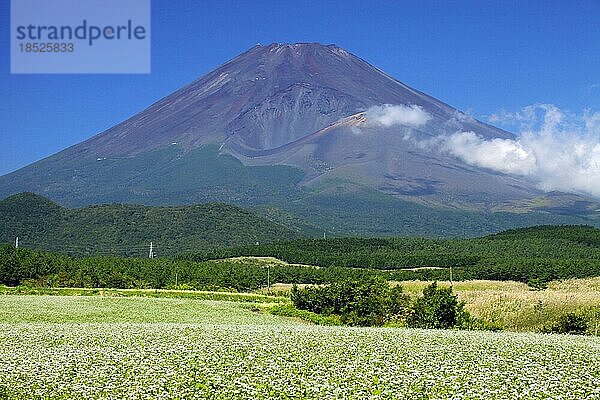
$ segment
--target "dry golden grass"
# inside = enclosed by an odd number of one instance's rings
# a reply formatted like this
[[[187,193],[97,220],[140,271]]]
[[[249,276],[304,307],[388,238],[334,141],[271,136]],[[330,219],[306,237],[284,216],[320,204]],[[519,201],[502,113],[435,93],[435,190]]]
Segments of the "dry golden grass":
[[[256,293],[265,295],[288,296],[292,288],[293,284],[281,283],[274,283],[267,289],[266,287],[253,291]],[[309,286],[321,286],[323,285],[301,284],[297,284],[297,288],[303,288]]]
[[[452,282],[453,290],[457,292],[475,292],[495,290],[503,291],[528,290],[528,286],[523,283],[511,281],[472,280],[468,281]],[[395,281],[391,283],[394,285],[401,285],[406,293],[421,293],[424,288],[432,283],[431,281],[423,281],[416,280],[412,281]],[[449,281],[438,281],[438,285],[447,287],[451,285]]]
[[[481,319],[490,324],[512,331],[541,331],[546,327],[553,325],[561,316],[569,312],[574,312],[586,315],[591,324],[590,330],[596,334],[600,333],[600,277],[596,278],[578,279],[550,282],[546,290],[534,290],[523,283],[511,281],[500,281],[478,280],[453,282],[453,289],[461,301],[465,302],[466,309],[476,317]],[[425,287],[432,283],[427,281],[405,281],[392,283],[402,286],[405,292],[415,296],[419,295]],[[292,285],[277,283],[271,286],[271,292],[284,295],[291,289]],[[441,286],[450,286],[450,281],[437,282]],[[297,285],[302,288],[307,285]],[[266,292],[265,288],[260,292]]]
[[[457,294],[460,300],[465,302],[466,309],[475,316],[491,324],[513,331],[540,331],[552,325],[563,315],[569,312],[586,314],[591,322],[591,330],[596,333],[600,332],[600,277],[585,279],[574,279],[551,282],[546,290],[533,290],[525,284],[512,281],[496,281],[476,280],[453,283],[453,289]],[[416,295],[432,282],[420,281],[395,282],[401,285],[407,293]],[[450,282],[437,282],[441,286],[450,286]]]
[[[242,264],[247,264],[255,266],[262,266],[266,268],[268,266],[296,266],[310,268],[320,268],[316,266],[302,264],[288,263],[279,259],[272,257],[246,256],[240,257],[235,257],[218,260],[215,260],[215,262],[232,262]]]

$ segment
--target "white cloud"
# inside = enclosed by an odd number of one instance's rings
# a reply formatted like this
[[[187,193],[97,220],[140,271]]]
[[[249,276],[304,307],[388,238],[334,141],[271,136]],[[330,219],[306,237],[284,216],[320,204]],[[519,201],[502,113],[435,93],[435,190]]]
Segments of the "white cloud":
[[[580,114],[566,112],[551,104],[535,104],[514,112],[502,111],[489,117],[489,121],[514,131],[518,132],[515,139],[503,139],[499,138],[487,139],[474,133],[461,130],[462,123],[469,121],[469,115],[458,113],[449,120],[443,130],[455,132],[451,134],[443,134],[425,139],[415,137],[410,129],[403,132],[404,139],[423,149],[427,149],[454,156],[468,164],[501,172],[525,177],[534,182],[543,190],[585,193],[600,197],[600,113],[587,110]],[[412,128],[422,127],[433,117],[418,105],[399,105],[385,104],[378,106],[373,106],[366,111],[367,124],[386,127],[401,126]]]
[[[366,112],[367,123],[374,125],[378,125],[386,127],[390,127],[400,125],[411,127],[419,127],[424,125],[433,117],[418,105],[402,105],[382,104],[384,105],[370,107]]]
[[[453,155],[469,164],[492,169],[501,172],[525,176],[537,183],[539,187],[547,191],[556,190],[560,191],[586,193],[600,197],[600,112],[593,113],[588,110],[579,115],[564,112],[555,106],[546,103],[526,107],[517,113],[502,112],[489,121],[518,123],[522,127],[516,139],[485,139],[472,132],[458,132],[448,136],[439,136],[436,141],[440,151]]]
[[[600,112],[593,113],[588,110],[584,111],[583,120],[584,121],[586,130],[590,132],[595,132],[600,134]]]
[[[509,112],[505,110],[492,114],[488,118],[488,122],[499,125],[509,130],[513,129],[519,131],[536,129],[540,129],[541,125],[545,123],[549,126],[555,126],[563,122],[566,116],[564,112],[557,107],[551,104],[544,104],[540,103],[525,107],[517,112]],[[570,115],[570,117],[575,117]]]
[[[469,164],[492,169],[511,174],[530,175],[535,167],[536,161],[535,156],[526,150],[519,141],[498,138],[490,140],[486,140],[472,132],[458,132],[449,136],[441,142],[443,151],[447,152],[461,159]]]

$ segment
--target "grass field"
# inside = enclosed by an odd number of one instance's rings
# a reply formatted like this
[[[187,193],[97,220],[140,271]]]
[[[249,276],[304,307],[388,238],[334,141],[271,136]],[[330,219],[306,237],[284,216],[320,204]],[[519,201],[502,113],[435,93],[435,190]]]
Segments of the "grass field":
[[[523,283],[507,281],[475,281],[453,282],[453,289],[458,295],[460,300],[465,302],[467,310],[477,317],[482,319],[488,323],[510,331],[533,332],[539,332],[545,327],[552,325],[560,316],[570,312],[586,315],[590,324],[590,333],[597,335],[600,333],[600,278],[588,278],[549,282],[548,289],[540,290],[534,290]],[[406,292],[415,294],[421,291],[429,282],[410,281],[401,283]],[[449,286],[450,282],[439,282],[443,286]]]
[[[29,287],[25,286],[11,287],[0,285],[0,295],[51,295],[74,296],[128,297],[167,298],[228,301],[258,303],[288,302],[289,299],[256,293],[219,291],[174,290],[164,289],[121,289],[99,288],[71,288],[59,287],[55,288],[41,287]]]
[[[577,279],[550,282],[547,289],[541,290],[534,290],[523,283],[511,281],[492,281],[480,280],[457,282],[452,283],[453,290],[465,304],[468,311],[490,325],[514,332],[540,332],[546,327],[552,326],[562,315],[570,312],[585,315],[590,324],[589,333],[596,335],[600,334],[600,277],[595,278]],[[401,286],[405,292],[417,297],[430,282],[422,281],[403,281],[393,283]],[[271,289],[271,293],[287,294],[293,285],[286,284],[275,284]],[[450,286],[450,282],[437,282],[441,286]],[[264,289],[259,293],[267,293]]]
[[[149,399],[241,398],[248,399],[311,398],[320,399],[548,399],[600,399],[600,338],[514,333],[415,330],[392,328],[356,328],[315,326],[256,312],[264,303],[258,303],[172,298],[86,296],[2,295],[0,299],[0,398],[17,399],[106,399],[110,398]]]

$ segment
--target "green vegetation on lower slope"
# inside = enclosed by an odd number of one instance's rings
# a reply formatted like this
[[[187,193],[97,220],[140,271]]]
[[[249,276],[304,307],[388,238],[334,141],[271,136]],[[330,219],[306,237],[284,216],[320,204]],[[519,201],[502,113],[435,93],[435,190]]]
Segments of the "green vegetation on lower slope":
[[[303,177],[303,173],[296,168],[285,166],[247,167],[232,156],[219,154],[219,145],[208,145],[190,151],[177,144],[137,155],[118,157],[98,157],[83,151],[76,153],[62,152],[7,175],[0,177],[0,197],[19,192],[30,192],[41,193],[63,205],[73,207],[114,202],[156,205],[187,204],[218,202],[240,205],[262,204],[267,199],[285,199],[297,190],[296,185]]]
[[[590,226],[563,226],[559,227],[545,225],[547,226],[535,226],[524,228],[507,230],[493,235],[488,236],[489,239],[504,240],[516,239],[521,241],[526,240],[550,240],[565,241],[580,245],[588,245],[595,248],[600,248],[600,229]]]
[[[125,157],[96,157],[84,152],[50,157],[22,170],[0,177],[0,196],[22,191],[40,193],[64,206],[77,207],[93,204],[122,203],[153,205],[183,205],[216,202],[247,207],[270,220],[310,236],[378,236],[416,235],[430,237],[473,237],[512,228],[543,224],[600,224],[598,218],[586,208],[569,207],[543,212],[532,211],[519,213],[470,211],[455,208],[430,206],[402,200],[358,184],[344,181],[313,188],[300,186],[304,172],[291,166],[246,166],[232,156],[219,153],[218,146],[210,145],[188,151],[177,144],[147,153]],[[106,243],[102,248],[118,247],[121,242]],[[187,249],[185,241],[178,246]],[[56,245],[45,250],[60,249]],[[124,241],[129,246],[138,244]],[[79,245],[71,239],[71,245]]]
[[[29,247],[78,255],[105,254],[132,256],[141,256],[148,254],[150,241],[154,244],[155,252],[160,255],[171,255],[190,250],[249,244],[299,237],[299,233],[238,207],[217,203],[187,206],[157,207],[115,204],[71,209],[63,208],[42,197],[29,193],[23,193],[0,201],[0,242],[13,242],[18,235],[22,244]]]
[[[336,236],[419,236],[440,238],[459,237],[474,237],[514,228],[538,225],[588,224],[599,225],[598,219],[590,215],[567,215],[533,211],[521,213],[471,211],[454,208],[430,206],[401,200],[364,187],[355,187],[350,190],[346,188],[321,193],[317,192],[309,192],[296,201],[281,203],[275,205],[294,215],[315,225],[323,227],[323,231]]]

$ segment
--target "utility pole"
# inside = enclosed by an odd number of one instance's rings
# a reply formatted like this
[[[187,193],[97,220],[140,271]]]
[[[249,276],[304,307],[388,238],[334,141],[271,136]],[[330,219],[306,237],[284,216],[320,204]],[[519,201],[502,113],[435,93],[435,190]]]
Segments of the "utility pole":
[[[452,287],[453,282],[452,279],[453,281],[452,270],[452,266],[449,267],[450,273],[450,286]]]
[[[19,237],[17,236],[15,240],[15,248],[18,248],[19,246]]]
[[[154,258],[153,246],[153,242],[150,242],[149,257],[150,258]]]
[[[326,239],[326,234],[324,231],[323,235],[323,239]]]
[[[267,291],[269,295],[270,293],[270,264],[268,264],[267,267]]]

